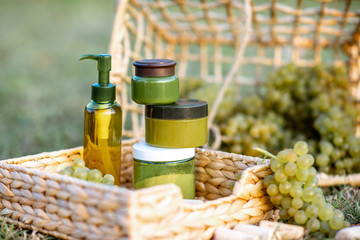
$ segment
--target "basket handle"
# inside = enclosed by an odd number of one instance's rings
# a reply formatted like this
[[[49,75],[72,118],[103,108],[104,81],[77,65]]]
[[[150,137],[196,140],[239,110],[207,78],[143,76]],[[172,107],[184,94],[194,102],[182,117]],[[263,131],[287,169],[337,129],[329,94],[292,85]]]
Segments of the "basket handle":
[[[238,47],[238,51],[235,57],[234,62],[230,71],[227,75],[219,91],[209,115],[208,120],[208,125],[210,130],[214,131],[215,140],[211,147],[213,149],[219,149],[221,142],[221,134],[217,134],[216,127],[213,127],[213,123],[215,116],[220,104],[223,99],[225,92],[238,70],[243,59],[244,51],[246,47],[250,37],[251,29],[252,15],[251,4],[251,0],[244,0],[244,13],[242,17],[241,23],[244,23],[243,31],[240,31],[239,37],[237,39],[239,40],[235,43]]]

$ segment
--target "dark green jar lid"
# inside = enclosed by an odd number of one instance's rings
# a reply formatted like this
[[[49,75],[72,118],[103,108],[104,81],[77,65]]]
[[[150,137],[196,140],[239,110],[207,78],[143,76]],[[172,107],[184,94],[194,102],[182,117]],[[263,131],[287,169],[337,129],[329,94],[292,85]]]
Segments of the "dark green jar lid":
[[[135,76],[144,77],[166,77],[175,75],[175,67],[176,63],[174,60],[164,59],[142,59],[144,60],[139,60],[134,62],[133,64],[135,67]]]
[[[193,99],[178,99],[175,103],[167,105],[145,105],[145,116],[151,118],[162,119],[166,119],[179,120],[203,118],[208,116],[208,106],[207,102],[199,100]]]

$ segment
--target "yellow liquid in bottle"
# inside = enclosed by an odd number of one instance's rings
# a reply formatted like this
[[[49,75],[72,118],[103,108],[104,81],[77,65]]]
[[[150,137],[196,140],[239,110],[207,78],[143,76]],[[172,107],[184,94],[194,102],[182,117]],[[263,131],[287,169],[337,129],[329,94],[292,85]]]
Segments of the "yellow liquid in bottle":
[[[85,109],[84,134],[84,159],[86,166],[90,169],[98,169],[104,174],[110,174],[114,176],[115,180],[115,185],[120,185],[121,167],[121,149],[122,127],[122,110],[119,104],[115,103],[107,103],[101,104],[93,102],[90,102]]]

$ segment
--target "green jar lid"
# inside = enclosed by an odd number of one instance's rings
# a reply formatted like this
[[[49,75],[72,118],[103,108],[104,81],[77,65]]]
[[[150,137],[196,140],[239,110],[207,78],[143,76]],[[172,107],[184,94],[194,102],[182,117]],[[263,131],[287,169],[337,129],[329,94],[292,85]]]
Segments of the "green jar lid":
[[[200,100],[192,99],[178,99],[175,103],[167,105],[145,105],[145,116],[150,118],[163,119],[171,119],[175,120],[186,119],[192,119],[203,118],[208,116],[208,103],[204,101]]]

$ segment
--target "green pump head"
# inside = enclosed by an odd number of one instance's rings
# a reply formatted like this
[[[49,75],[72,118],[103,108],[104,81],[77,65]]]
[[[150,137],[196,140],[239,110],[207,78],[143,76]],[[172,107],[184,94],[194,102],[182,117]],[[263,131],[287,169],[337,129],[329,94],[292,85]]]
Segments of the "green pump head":
[[[101,54],[97,55],[93,54],[86,54],[79,57],[79,60],[88,59],[90,59],[98,61],[98,68],[99,74],[98,79],[98,83],[96,83],[92,84],[92,90],[91,99],[96,102],[102,103],[106,103],[113,102],[115,99],[115,95],[116,89],[115,85],[110,83],[109,80],[109,73],[111,69],[111,55],[107,54]]]

